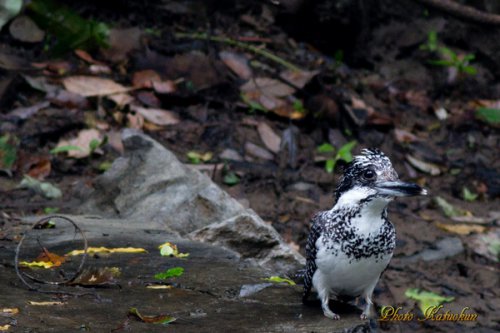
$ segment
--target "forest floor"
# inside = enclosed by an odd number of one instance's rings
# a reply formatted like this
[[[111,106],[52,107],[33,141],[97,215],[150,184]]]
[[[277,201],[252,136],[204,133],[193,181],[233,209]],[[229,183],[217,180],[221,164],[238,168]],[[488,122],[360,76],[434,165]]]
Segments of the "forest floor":
[[[351,53],[320,51],[307,41],[296,39],[280,22],[272,4],[245,4],[221,11],[196,3],[179,1],[159,9],[153,20],[147,20],[149,13],[130,4],[113,13],[113,8],[76,8],[83,15],[94,14],[95,19],[114,25],[110,48],[99,51],[73,51],[59,57],[44,51],[44,45],[17,41],[6,28],[0,33],[2,76],[0,80],[0,240],[11,243],[20,240],[16,222],[24,216],[74,212],[92,187],[92,182],[123,152],[119,134],[125,126],[144,131],[173,151],[180,160],[209,175],[217,184],[276,228],[287,242],[303,254],[311,216],[316,212],[331,208],[337,177],[335,162],[368,147],[377,147],[390,157],[402,180],[416,182],[429,190],[429,197],[398,200],[388,210],[398,233],[397,253],[374,293],[377,305],[401,306],[404,312],[417,312],[416,301],[404,295],[408,288],[418,288],[455,298],[443,308],[457,314],[466,306],[479,315],[477,322],[380,322],[380,330],[423,330],[466,332],[473,328],[482,333],[500,330],[500,286],[498,262],[500,247],[500,194],[499,125],[500,91],[494,90],[494,75],[481,66],[467,61],[467,50],[450,48],[453,55],[464,61],[444,64],[450,55],[443,55],[440,66],[428,63],[441,56],[433,47],[431,28],[400,52],[391,62],[382,57],[368,67],[350,60]],[[40,185],[39,181],[52,184],[55,188]],[[391,38],[390,25],[386,37]]]

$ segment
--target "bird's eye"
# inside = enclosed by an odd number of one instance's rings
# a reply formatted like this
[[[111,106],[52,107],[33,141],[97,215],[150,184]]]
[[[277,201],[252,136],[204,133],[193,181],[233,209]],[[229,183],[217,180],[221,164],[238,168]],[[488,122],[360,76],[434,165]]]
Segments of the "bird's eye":
[[[367,170],[363,173],[363,177],[366,179],[371,179],[375,177],[375,172],[372,170]]]

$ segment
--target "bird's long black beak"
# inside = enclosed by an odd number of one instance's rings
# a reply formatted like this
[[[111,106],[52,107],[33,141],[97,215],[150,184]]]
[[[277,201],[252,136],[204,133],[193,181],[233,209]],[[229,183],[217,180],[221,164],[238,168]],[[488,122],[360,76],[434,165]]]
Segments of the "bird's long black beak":
[[[408,183],[404,182],[397,180],[399,181],[388,181],[376,183],[375,186],[376,190],[381,194],[391,196],[408,196],[427,195],[427,190],[414,183]]]

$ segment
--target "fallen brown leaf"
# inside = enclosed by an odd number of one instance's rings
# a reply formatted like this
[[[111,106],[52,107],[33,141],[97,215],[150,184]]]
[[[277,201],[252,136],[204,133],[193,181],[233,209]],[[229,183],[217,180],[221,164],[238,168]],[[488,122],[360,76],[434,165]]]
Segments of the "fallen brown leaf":
[[[299,71],[289,70],[283,71],[280,75],[283,79],[291,83],[296,87],[300,89],[301,89],[315,76],[320,72],[318,71],[307,71],[303,70]]]
[[[276,154],[280,152],[281,139],[266,122],[259,122],[257,129],[258,132],[262,141],[269,150]]]
[[[83,270],[74,280],[69,283],[70,285],[93,286],[105,285],[110,284],[116,284],[116,278],[120,276],[121,272],[118,267],[91,267]]]
[[[103,96],[115,94],[120,93],[124,93],[130,91],[130,89],[109,79],[90,76],[71,76],[63,79],[63,84],[66,90],[86,97],[97,96]]]
[[[153,82],[160,81],[161,81],[161,77],[160,76],[156,71],[149,69],[145,70],[143,70],[133,73],[132,78],[132,83],[135,88],[152,88],[153,86]]]
[[[243,92],[249,92],[260,91],[269,96],[278,97],[285,97],[291,95],[295,92],[294,88],[278,80],[270,78],[264,77],[260,77],[250,80],[239,88]]]
[[[228,51],[223,51],[219,53],[219,56],[224,63],[229,68],[242,79],[247,80],[251,78],[253,74],[251,69],[248,64],[248,59],[243,55]]]
[[[84,129],[79,132],[77,137],[67,140],[62,140],[58,143],[56,147],[71,146],[75,146],[81,148],[78,150],[71,150],[67,151],[67,156],[79,159],[80,158],[85,158],[91,154],[90,143],[94,140],[98,140],[100,143],[103,139],[101,134],[98,130],[94,129]]]
[[[162,109],[146,108],[137,105],[133,105],[129,108],[136,112],[144,117],[144,119],[154,124],[162,126],[178,124],[180,120],[176,113]]]

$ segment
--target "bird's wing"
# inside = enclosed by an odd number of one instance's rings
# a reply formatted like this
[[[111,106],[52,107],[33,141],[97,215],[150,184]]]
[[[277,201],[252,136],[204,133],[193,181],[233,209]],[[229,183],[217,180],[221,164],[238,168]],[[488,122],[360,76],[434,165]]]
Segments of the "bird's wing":
[[[324,220],[322,217],[322,213],[318,213],[312,218],[311,223],[311,228],[309,233],[307,242],[306,247],[306,266],[304,274],[304,285],[303,302],[306,301],[311,289],[312,285],[312,279],[315,272],[317,268],[316,263],[316,255],[317,253],[316,242],[320,236],[322,231],[324,227]]]

